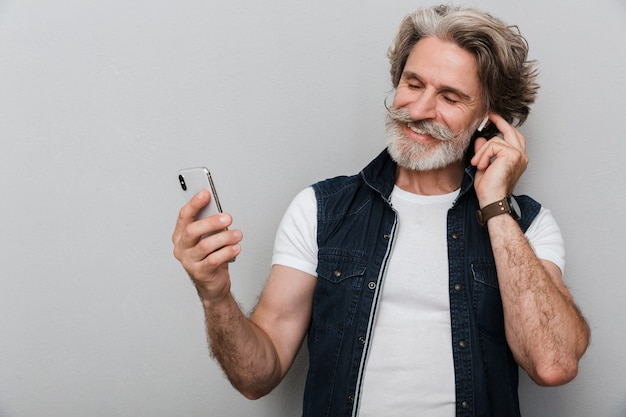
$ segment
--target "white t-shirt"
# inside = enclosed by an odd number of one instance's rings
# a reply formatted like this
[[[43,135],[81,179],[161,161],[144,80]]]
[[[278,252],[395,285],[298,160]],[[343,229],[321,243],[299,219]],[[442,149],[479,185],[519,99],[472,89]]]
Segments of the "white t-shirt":
[[[395,187],[391,195],[392,206],[398,213],[398,225],[382,291],[361,397],[360,416],[387,416],[426,415],[434,417],[450,417],[455,415],[455,398],[448,282],[447,225],[447,213],[459,191],[443,195],[428,196],[416,195]],[[297,195],[286,212],[277,233],[272,263],[294,268],[316,276],[317,260],[317,205],[313,188],[307,188]],[[526,236],[539,258],[550,260],[564,270],[564,246],[560,231],[549,210],[543,208],[527,231]]]

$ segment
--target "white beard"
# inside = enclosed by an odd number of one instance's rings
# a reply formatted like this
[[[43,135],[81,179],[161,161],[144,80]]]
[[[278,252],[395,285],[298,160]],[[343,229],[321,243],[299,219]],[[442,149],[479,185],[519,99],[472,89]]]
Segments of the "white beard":
[[[462,160],[470,143],[475,127],[471,126],[467,131],[463,131],[456,135],[445,126],[431,122],[418,122],[423,133],[439,140],[435,143],[427,144],[416,142],[407,137],[403,131],[407,124],[413,122],[408,115],[406,109],[390,110],[387,116],[386,124],[387,144],[388,150],[392,158],[398,165],[411,170],[426,171],[440,169]]]

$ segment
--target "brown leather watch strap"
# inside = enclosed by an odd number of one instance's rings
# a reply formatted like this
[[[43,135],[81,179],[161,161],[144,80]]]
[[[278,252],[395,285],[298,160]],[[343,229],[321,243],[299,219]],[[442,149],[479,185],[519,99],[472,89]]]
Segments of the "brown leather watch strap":
[[[484,226],[490,218],[503,214],[511,213],[511,209],[507,197],[503,198],[503,199],[490,204],[476,211],[478,222]]]

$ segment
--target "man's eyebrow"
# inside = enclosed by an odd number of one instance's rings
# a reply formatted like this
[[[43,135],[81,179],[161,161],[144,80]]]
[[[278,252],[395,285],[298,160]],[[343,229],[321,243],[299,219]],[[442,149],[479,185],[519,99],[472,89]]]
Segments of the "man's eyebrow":
[[[439,91],[452,93],[458,96],[463,100],[468,101],[473,101],[472,97],[466,93],[459,89],[451,86],[445,85],[439,86]],[[402,74],[402,78],[407,79],[414,79],[422,83],[424,82],[421,77],[417,74],[411,71],[404,71]]]

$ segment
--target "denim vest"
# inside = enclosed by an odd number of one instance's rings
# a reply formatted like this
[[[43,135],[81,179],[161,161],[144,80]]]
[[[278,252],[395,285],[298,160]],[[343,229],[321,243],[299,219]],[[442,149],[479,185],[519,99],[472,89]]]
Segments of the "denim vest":
[[[389,199],[395,183],[396,165],[385,150],[358,175],[329,179],[313,185],[316,194],[318,211],[318,278],[314,295],[312,317],[308,334],[309,366],[305,390],[303,416],[357,416],[361,390],[373,333],[374,322],[397,225],[397,215],[391,206]],[[467,167],[461,187],[461,192],[448,213],[447,227],[449,262],[449,287],[453,360],[455,366],[456,416],[491,417],[519,417],[518,384],[518,368],[505,339],[503,312],[494,260],[487,230],[476,219],[478,204],[473,185],[474,167]],[[540,205],[527,196],[516,197],[522,212],[520,226],[524,232],[540,210]]]

